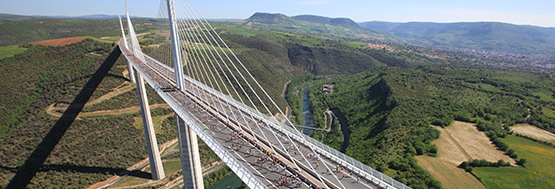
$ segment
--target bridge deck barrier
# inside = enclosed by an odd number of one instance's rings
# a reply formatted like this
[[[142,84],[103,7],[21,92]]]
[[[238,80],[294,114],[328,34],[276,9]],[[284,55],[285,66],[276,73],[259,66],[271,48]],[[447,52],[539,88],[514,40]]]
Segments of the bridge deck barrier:
[[[195,123],[195,122],[189,115],[180,105],[177,100],[170,96],[161,89],[167,86],[161,86],[148,76],[150,76],[144,72],[142,63],[144,64],[144,62],[136,62],[141,60],[135,58],[127,49],[123,47],[121,40],[120,42],[120,48],[127,59],[133,66],[139,74],[143,75],[143,77],[151,86],[168,104],[193,130],[197,134],[228,166],[231,170],[235,172],[238,177],[245,182],[245,184],[251,188],[267,188],[267,186],[257,178],[246,168],[234,157],[220,144],[213,139],[202,127]]]
[[[298,142],[307,141],[309,145],[313,148],[320,154],[361,176],[361,177],[374,183],[383,188],[395,188],[408,189],[411,188],[402,183],[350,157],[341,152],[326,145],[304,134],[299,135],[297,131],[290,126],[280,122],[277,122],[273,117],[260,113],[258,114],[251,114],[257,119],[261,120],[262,122],[283,133],[287,133],[290,137],[294,139]],[[220,99],[224,100],[231,105],[245,113],[250,114],[253,112],[259,112],[259,111],[243,104],[229,96],[206,85],[190,77],[185,75],[184,79],[188,82]],[[166,65],[154,59],[147,55],[144,56],[148,63],[152,62],[161,68],[166,69],[168,72],[173,73],[173,69]]]

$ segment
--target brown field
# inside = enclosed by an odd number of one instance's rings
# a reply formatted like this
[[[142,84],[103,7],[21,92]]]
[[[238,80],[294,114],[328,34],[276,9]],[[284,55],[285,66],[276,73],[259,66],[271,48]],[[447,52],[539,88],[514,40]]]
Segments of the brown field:
[[[555,143],[555,134],[552,133],[539,128],[528,124],[520,124],[515,126],[511,127],[511,130],[517,133],[531,137],[536,139],[539,140],[552,143]]]
[[[445,128],[445,129],[453,138],[458,145],[462,148],[463,154],[470,156],[473,159],[484,159],[488,161],[496,162],[501,159],[514,165],[516,165],[516,162],[508,156],[504,154],[505,153],[496,149],[496,148],[489,139],[484,133],[477,130],[473,123],[470,123],[455,121],[452,125]],[[451,146],[448,148],[455,151],[457,147]],[[456,157],[448,157],[450,160]],[[462,163],[462,160],[456,164]]]
[[[417,156],[416,158],[421,166],[426,168],[434,177],[442,183],[443,187],[448,189],[461,188],[471,188],[484,189],[485,187],[482,183],[469,173],[464,171],[463,169],[457,168],[457,166],[449,162],[437,158],[426,156]]]
[[[55,46],[61,46],[73,43],[79,42],[85,39],[85,37],[70,37],[68,38],[64,38],[48,40],[41,41],[30,43],[34,45]]]
[[[495,162],[501,159],[506,162],[510,162],[514,165],[514,160],[507,156],[502,152],[496,149],[496,147],[490,142],[488,137],[484,133],[477,130],[473,123],[469,123],[456,121],[453,124],[445,128],[435,126],[441,133],[440,138],[432,142],[438,147],[438,157],[418,156],[416,158],[421,166],[427,170],[438,180],[442,183],[445,188],[485,188],[483,184],[472,175],[457,167],[464,161],[468,161],[474,159],[484,159],[488,161]]]
[[[169,37],[170,35],[170,31],[165,31],[157,33],[157,35],[164,36],[165,37]]]

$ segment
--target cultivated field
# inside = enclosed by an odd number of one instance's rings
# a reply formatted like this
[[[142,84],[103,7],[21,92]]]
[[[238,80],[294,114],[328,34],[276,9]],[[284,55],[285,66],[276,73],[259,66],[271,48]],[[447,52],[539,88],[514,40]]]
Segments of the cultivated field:
[[[511,130],[517,133],[531,137],[536,139],[539,140],[552,143],[555,143],[555,134],[552,133],[539,128],[528,124],[520,124],[515,126],[511,127]]]
[[[520,137],[513,136],[509,136],[501,140],[504,142],[520,156],[518,157],[527,159],[526,167],[481,167],[473,168],[473,172],[482,179],[487,188],[555,188],[555,149]]]
[[[457,165],[439,158],[437,158],[426,156],[417,156],[416,158],[421,166],[425,168],[429,172],[438,180],[442,183],[444,188],[450,189],[457,188],[464,188],[468,189],[473,188],[485,188],[483,184],[477,179],[469,173],[464,171],[463,169],[457,168]]]
[[[440,138],[432,142],[438,147],[438,157],[432,157],[424,156],[416,157],[420,165],[430,172],[435,178],[441,182],[445,188],[485,188],[483,184],[472,175],[457,167],[464,161],[468,161],[474,159],[485,159],[492,162],[496,162],[501,159],[507,162],[516,163],[511,158],[507,156],[502,152],[496,149],[487,136],[482,132],[478,131],[474,125],[470,123],[456,121],[446,128],[436,127],[441,133]]]
[[[17,54],[24,52],[26,49],[27,48],[22,48],[17,45],[14,45],[10,46],[4,46],[0,47],[0,59],[8,57],[11,57]]]
[[[513,159],[506,155],[501,151],[497,150],[496,148],[489,139],[484,133],[477,130],[473,123],[469,123],[457,121],[455,121],[452,125],[445,128],[452,137],[460,147],[465,155],[469,156],[473,159],[484,159],[491,162],[496,162],[501,159],[514,165],[516,165],[516,163]],[[454,151],[454,145],[448,148]],[[457,157],[447,157],[450,159],[453,159]],[[455,162],[458,166],[462,161],[460,162]]]
[[[63,38],[48,40],[41,41],[30,43],[34,45],[55,46],[61,46],[73,43],[79,42],[85,39],[84,37],[70,37],[68,38]]]

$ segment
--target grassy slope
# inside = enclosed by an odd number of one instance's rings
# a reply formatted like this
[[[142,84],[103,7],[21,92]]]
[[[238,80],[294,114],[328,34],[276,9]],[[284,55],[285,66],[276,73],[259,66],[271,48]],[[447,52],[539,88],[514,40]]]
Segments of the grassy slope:
[[[13,45],[9,46],[4,46],[0,47],[0,59],[8,57],[12,57],[17,54],[24,52],[27,49],[25,48],[20,47],[17,45]]]
[[[473,171],[477,176],[481,178],[485,185],[489,188],[551,188],[555,187],[555,149],[523,138],[513,136],[509,136],[502,140],[509,145],[511,149],[515,150],[519,157],[527,159],[526,167],[504,167],[500,168],[488,167],[474,168]]]

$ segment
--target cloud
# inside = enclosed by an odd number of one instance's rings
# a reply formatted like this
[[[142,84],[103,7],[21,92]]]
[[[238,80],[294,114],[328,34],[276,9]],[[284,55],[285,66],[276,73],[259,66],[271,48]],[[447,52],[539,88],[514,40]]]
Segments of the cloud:
[[[330,0],[314,0],[312,1],[305,1],[299,2],[296,4],[309,5],[323,4],[331,2]]]

